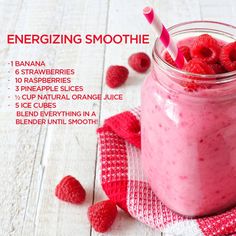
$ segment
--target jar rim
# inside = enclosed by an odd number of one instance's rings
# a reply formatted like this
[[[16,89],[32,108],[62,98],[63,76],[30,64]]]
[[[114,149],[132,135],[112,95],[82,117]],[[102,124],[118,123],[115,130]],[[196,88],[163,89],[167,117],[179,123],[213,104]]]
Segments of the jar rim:
[[[185,71],[182,70],[174,67],[167,63],[160,54],[157,49],[157,45],[160,42],[158,38],[155,41],[155,43],[152,51],[152,55],[154,62],[160,66],[162,70],[166,70],[172,73],[178,74],[182,77],[191,77],[191,79],[196,81],[197,83],[199,82],[203,82],[209,84],[213,84],[211,83],[217,84],[235,81],[236,79],[236,71],[234,71],[218,74],[211,75],[207,74],[198,74]],[[205,20],[203,21],[200,20],[196,21],[191,21],[179,23],[172,26],[167,29],[171,36],[171,32],[176,29],[180,27],[188,25],[197,23],[202,24],[211,24],[220,25],[226,27],[231,28],[236,31],[236,27],[232,25],[225,23],[214,21],[209,21]],[[212,29],[215,32],[220,32],[226,34],[224,31],[214,30]],[[231,34],[231,39],[235,39],[236,35]],[[209,31],[210,31],[212,30],[210,29],[208,27]],[[230,36],[230,34],[227,35]]]

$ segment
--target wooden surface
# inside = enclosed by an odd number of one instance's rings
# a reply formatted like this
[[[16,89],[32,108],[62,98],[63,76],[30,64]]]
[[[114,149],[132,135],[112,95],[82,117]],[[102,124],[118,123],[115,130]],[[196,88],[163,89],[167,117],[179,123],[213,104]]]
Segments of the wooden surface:
[[[86,218],[87,207],[96,201],[104,199],[104,195],[101,189],[98,175],[96,126],[17,126],[13,123],[15,118],[14,101],[14,82],[11,69],[8,74],[9,67],[8,62],[12,60],[45,60],[50,67],[76,68],[77,74],[73,78],[73,84],[84,85],[86,93],[114,93],[104,83],[104,72],[110,64],[127,64],[127,58],[132,52],[143,51],[151,52],[151,46],[124,45],[75,46],[10,46],[3,42],[7,33],[101,33],[151,33],[151,29],[147,25],[141,13],[143,7],[150,4],[157,8],[164,23],[168,26],[184,21],[204,19],[213,20],[236,24],[236,0],[230,0],[157,0],[47,0],[16,0],[8,1],[0,0],[0,59],[0,130],[1,134],[0,149],[0,176],[1,180],[0,191],[0,236],[29,236],[33,235],[42,236],[69,236],[73,235],[86,236],[92,235],[127,236],[141,235],[145,236],[162,235],[156,230],[151,229],[127,216],[126,214],[121,212],[110,231],[105,234],[99,234],[92,230]],[[101,125],[104,119],[116,113],[140,104],[140,85],[144,79],[144,75],[138,75],[131,71],[130,78],[126,85],[115,91],[124,94],[124,101],[100,101],[72,102],[68,105],[61,103],[59,109],[86,109],[96,111],[99,115],[99,121]],[[54,196],[54,187],[62,177],[68,174],[76,176],[83,184],[87,191],[86,203],[80,206],[75,206],[58,201]]]

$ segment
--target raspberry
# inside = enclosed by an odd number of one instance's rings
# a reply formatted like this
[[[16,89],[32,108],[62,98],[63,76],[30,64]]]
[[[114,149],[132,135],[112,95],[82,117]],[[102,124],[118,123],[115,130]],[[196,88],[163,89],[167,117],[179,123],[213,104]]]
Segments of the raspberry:
[[[227,71],[232,71],[236,70],[236,42],[232,42],[234,43],[230,43],[224,46],[223,47],[220,54],[220,61],[221,63]]]
[[[116,88],[122,85],[127,80],[129,73],[128,69],[126,67],[117,65],[113,65],[115,66],[110,66],[107,71],[106,76],[106,84],[111,88]]]
[[[191,49],[191,54],[193,58],[197,58],[207,63],[215,63],[218,61],[221,49],[221,48],[216,39],[207,34],[203,34],[196,38]]]
[[[192,81],[190,82],[188,82],[184,83],[184,87],[185,87],[187,91],[191,92],[196,91],[199,89],[203,89],[207,87],[194,83],[196,82]]]
[[[186,60],[186,61],[190,61],[191,59],[190,48],[187,46],[180,46],[179,48]],[[174,61],[168,52],[166,52],[164,57],[165,61],[169,63],[171,65],[175,67],[177,67],[176,63]]]
[[[71,176],[65,176],[56,187],[55,191],[55,195],[61,200],[75,204],[77,204],[82,203],[85,199],[86,193],[84,189],[78,180]]]
[[[211,67],[211,66],[198,59],[193,59],[191,60],[184,66],[184,70],[191,73],[198,74],[207,74],[212,75],[210,74],[215,74],[214,70]]]
[[[117,215],[117,209],[116,204],[109,200],[105,200],[107,201],[102,201],[97,203],[93,205],[88,208],[88,216],[90,223],[95,230],[95,231],[100,232],[102,233],[107,231],[110,228],[114,221]]]
[[[136,71],[140,73],[144,73],[149,69],[151,62],[150,58],[149,57],[146,53],[142,52],[140,52],[131,55],[128,60],[128,63],[132,69],[133,68]]]
[[[192,59],[190,51],[190,48],[187,46],[180,46],[179,48],[186,60],[189,61]]]
[[[198,74],[208,74],[210,75],[215,74],[214,70],[209,65],[198,59],[193,59],[187,63],[184,67],[184,70],[191,73]],[[198,89],[202,89],[209,88],[209,86],[202,84],[196,83],[195,81],[191,81],[189,82],[185,82],[184,81],[183,86],[186,87],[186,90],[191,91],[197,91]],[[201,78],[195,77],[194,77],[195,80]],[[187,78],[191,80],[193,78],[191,77]]]
[[[171,56],[167,51],[164,56],[164,60],[169,64],[175,67],[177,67],[176,63],[174,61]]]
[[[224,73],[226,72],[225,68],[220,64],[210,64],[211,68],[214,70],[215,74],[219,74]]]

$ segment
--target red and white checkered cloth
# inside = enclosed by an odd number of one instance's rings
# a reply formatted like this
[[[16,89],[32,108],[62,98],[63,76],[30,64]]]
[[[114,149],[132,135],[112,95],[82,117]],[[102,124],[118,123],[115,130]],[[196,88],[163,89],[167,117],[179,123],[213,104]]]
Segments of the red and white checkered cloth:
[[[100,153],[101,175],[101,182],[103,189],[109,198],[115,202],[119,206],[133,217],[151,227],[157,228],[163,232],[176,235],[187,236],[211,236],[236,235],[236,207],[224,213],[213,216],[194,219],[190,219],[176,213],[166,207],[152,191],[142,171],[140,160],[140,149],[141,145],[140,130],[140,109],[132,109],[134,110],[124,112],[107,119],[102,127],[98,129]]]

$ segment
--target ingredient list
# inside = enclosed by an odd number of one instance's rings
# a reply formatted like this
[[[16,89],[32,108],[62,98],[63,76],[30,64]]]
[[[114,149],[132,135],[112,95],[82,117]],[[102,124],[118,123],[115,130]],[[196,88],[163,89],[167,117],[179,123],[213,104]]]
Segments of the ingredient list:
[[[44,61],[11,61],[10,64],[13,69],[15,80],[15,103],[14,103],[16,115],[16,124],[19,125],[85,125],[94,125],[98,124],[98,115],[96,110],[90,110],[84,109],[89,102],[108,100],[123,100],[123,94],[107,94],[103,95],[99,93],[86,93],[86,88],[81,84],[79,84],[79,79],[76,75],[75,69],[71,68],[49,68]],[[85,103],[85,105],[81,110],[81,103]]]

